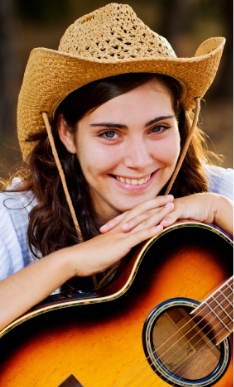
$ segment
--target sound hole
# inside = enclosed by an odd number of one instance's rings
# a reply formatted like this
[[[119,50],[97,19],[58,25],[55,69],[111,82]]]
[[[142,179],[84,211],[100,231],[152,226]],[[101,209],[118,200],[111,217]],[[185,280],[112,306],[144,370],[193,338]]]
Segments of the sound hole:
[[[146,321],[144,328],[143,335],[144,348],[149,362],[152,368],[165,380],[170,384],[178,386],[192,386],[196,385],[203,386],[210,386],[224,374],[230,357],[229,348],[225,339],[225,344],[215,345],[215,338],[213,334],[212,327],[204,321],[196,321],[190,314],[192,307],[185,305],[188,303],[176,300],[168,305],[163,304],[160,309],[156,308],[151,313]]]
[[[171,308],[160,316],[156,322],[152,332],[153,347],[164,366],[171,372],[177,376],[192,380],[204,378],[212,372],[218,364],[220,359],[220,347],[216,347],[211,337],[211,328],[207,326],[203,331],[191,317],[186,309],[182,308]]]

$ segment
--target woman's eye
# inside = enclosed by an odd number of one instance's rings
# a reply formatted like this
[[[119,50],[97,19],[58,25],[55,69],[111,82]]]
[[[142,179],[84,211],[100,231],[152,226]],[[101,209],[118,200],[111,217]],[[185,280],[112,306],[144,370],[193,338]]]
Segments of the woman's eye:
[[[117,135],[115,131],[107,131],[103,133],[102,132],[101,136],[108,139],[112,139],[116,138]]]
[[[164,132],[167,128],[167,127],[160,125],[158,125],[154,127],[150,130],[154,133],[160,133]]]

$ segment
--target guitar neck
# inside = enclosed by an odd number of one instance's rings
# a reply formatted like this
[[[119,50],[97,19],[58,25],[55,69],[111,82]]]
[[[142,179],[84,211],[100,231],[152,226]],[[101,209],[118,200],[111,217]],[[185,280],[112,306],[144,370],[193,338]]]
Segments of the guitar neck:
[[[215,344],[218,345],[227,337],[233,332],[233,275],[221,286],[213,293],[200,304],[197,308],[193,310],[191,314],[192,314],[199,319],[205,321],[206,324],[208,324],[214,333],[215,340]]]

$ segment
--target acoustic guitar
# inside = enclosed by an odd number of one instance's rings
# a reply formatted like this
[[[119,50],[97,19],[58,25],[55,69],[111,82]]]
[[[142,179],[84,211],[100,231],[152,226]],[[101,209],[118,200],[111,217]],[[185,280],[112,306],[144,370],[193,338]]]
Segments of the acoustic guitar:
[[[210,226],[196,223],[181,222],[166,229],[159,235],[136,247],[121,262],[119,269],[110,283],[99,289],[93,290],[77,290],[76,292],[51,296],[43,302],[2,330],[0,342],[0,386],[9,387],[51,387],[66,386],[101,387],[137,387],[196,386],[200,387],[209,386],[229,387],[233,385],[231,348],[233,283],[232,272],[233,247],[231,240],[222,233]]]

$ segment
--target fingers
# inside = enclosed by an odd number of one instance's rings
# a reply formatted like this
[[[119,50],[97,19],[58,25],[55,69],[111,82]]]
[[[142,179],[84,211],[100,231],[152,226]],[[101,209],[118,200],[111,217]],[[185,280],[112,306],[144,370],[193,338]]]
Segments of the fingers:
[[[178,217],[176,213],[175,212],[166,216],[165,217],[160,223],[163,227],[164,228],[169,226],[173,224],[179,219],[181,219],[181,217]]]
[[[112,219],[108,222],[107,223],[100,227],[100,231],[101,233],[105,233],[118,225],[122,220],[126,214],[126,212],[123,213],[116,217]]]
[[[164,219],[162,219],[161,223],[163,227],[167,227],[173,224],[179,219],[190,219],[201,222],[206,223],[212,223],[214,218],[215,211],[213,211],[212,206],[213,203],[211,199],[211,194],[207,193],[199,193],[191,195],[186,197],[178,198],[174,200],[174,211],[166,215]]]
[[[163,231],[163,227],[160,223],[159,225],[146,228],[138,230],[138,231],[131,232],[127,234],[125,234],[126,236],[126,240],[128,244],[129,251],[135,246],[142,242],[143,242],[157,235],[161,232]]]
[[[150,211],[152,210],[157,212],[161,207],[165,207],[168,203],[171,203],[174,199],[173,195],[167,195],[163,196],[159,196],[155,198],[142,203],[138,205],[132,209],[122,214],[111,220],[104,225],[100,229],[100,233],[104,233],[112,229],[122,222],[125,225],[122,230],[127,232],[133,227],[134,227],[146,218],[151,215]],[[135,218],[137,219],[134,221],[132,221]],[[130,219],[131,221],[133,222],[129,223]],[[167,209],[169,210],[170,206]],[[137,220],[138,216],[138,222]],[[166,215],[167,211],[165,214]]]
[[[142,203],[138,205],[128,212],[124,218],[124,222],[126,223],[131,219],[145,212],[155,209],[157,209],[164,206],[168,203],[173,201],[174,199],[173,195],[164,195],[166,196],[161,196],[155,197],[155,198]]]
[[[83,266],[85,266],[85,275],[99,272],[114,264],[124,257],[132,248],[140,243],[145,241],[160,233],[164,229],[160,222],[174,207],[173,202],[173,195],[168,197],[159,197],[139,205],[132,210],[122,214],[113,219],[101,228],[102,233],[96,237],[83,243],[81,247],[85,249],[85,253],[79,256],[85,256],[86,261],[85,265],[80,265],[77,268],[77,272],[84,274],[84,270]],[[93,251],[95,251],[95,261],[93,261]],[[119,249],[115,249],[117,245]]]
[[[118,232],[114,234],[107,233],[99,235],[78,245],[72,246],[72,249],[76,249],[77,253],[72,255],[74,261],[75,259],[76,274],[79,276],[88,276],[100,272],[117,263],[129,253],[132,248],[140,243],[145,241],[160,233],[163,229],[162,225],[158,225],[152,227],[144,228],[137,231],[134,230],[128,233]],[[95,254],[95,261],[93,258]],[[84,256],[85,258],[85,265],[84,262]]]
[[[121,230],[124,232],[128,232],[134,229],[141,229],[147,227],[147,228],[151,227],[156,226],[161,223],[162,219],[169,213],[174,210],[174,205],[171,201],[164,206],[156,209],[155,210],[147,211],[131,219],[122,225],[121,226]]]

